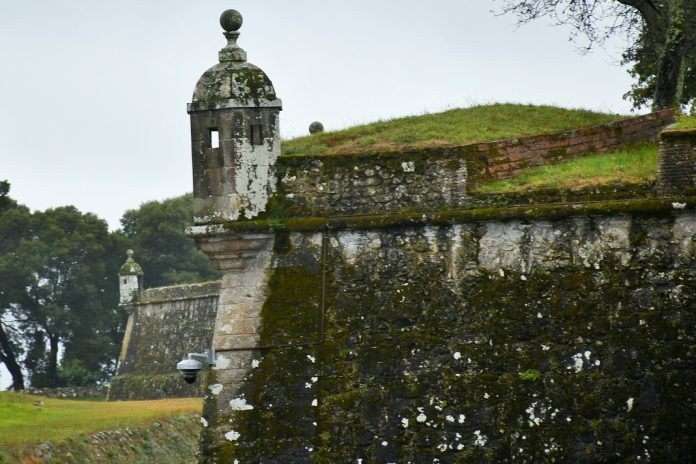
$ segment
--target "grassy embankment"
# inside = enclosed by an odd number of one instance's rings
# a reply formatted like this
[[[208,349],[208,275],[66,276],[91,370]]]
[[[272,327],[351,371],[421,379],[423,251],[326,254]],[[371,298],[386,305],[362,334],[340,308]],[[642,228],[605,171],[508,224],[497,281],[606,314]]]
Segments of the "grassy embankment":
[[[678,116],[677,121],[672,128],[677,129],[696,129],[696,116]]]
[[[284,154],[333,154],[378,151],[457,145],[553,132],[601,124],[627,117],[622,115],[601,113],[578,109],[568,109],[555,107],[503,103],[451,110],[443,112],[399,118],[352,127],[339,131],[325,132],[283,141],[282,148]]]
[[[48,441],[57,442],[78,435],[101,431],[142,425],[165,418],[201,412],[203,400],[196,398],[173,399],[146,401],[103,402],[74,400],[51,399],[8,392],[0,392],[0,448],[4,448]]]
[[[332,154],[380,151],[465,144],[553,132],[601,124],[626,117],[615,114],[608,114],[576,109],[567,109],[555,107],[511,104],[494,104],[430,114],[400,118],[352,127],[341,131],[327,132],[283,141],[283,153]],[[482,193],[503,193],[548,188],[575,189],[615,183],[628,184],[639,184],[654,181],[657,170],[657,144],[641,144],[622,148],[617,152],[592,155],[551,166],[531,168],[515,179],[494,182],[480,186],[476,191]],[[696,127],[696,117],[680,117],[676,128]]]

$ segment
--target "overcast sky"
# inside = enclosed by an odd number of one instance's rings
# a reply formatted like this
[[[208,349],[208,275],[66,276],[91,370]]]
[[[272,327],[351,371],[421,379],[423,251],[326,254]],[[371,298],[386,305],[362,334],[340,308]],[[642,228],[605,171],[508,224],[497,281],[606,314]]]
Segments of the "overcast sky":
[[[122,213],[148,200],[172,197],[192,190],[187,104],[198,77],[217,61],[217,51],[226,44],[217,18],[224,9],[236,8],[245,16],[239,43],[248,53],[248,60],[266,70],[285,106],[281,116],[281,133],[284,138],[305,134],[310,121],[321,120],[328,131],[379,119],[491,102],[532,102],[628,113],[629,105],[620,97],[631,85],[626,71],[619,66],[621,42],[583,57],[576,52],[578,45],[568,42],[568,30],[540,22],[517,29],[514,16],[496,17],[491,11],[501,5],[491,0],[384,0],[230,0],[105,1],[75,0],[68,2],[25,0],[3,2],[0,23],[1,92],[0,119],[0,178],[11,181],[11,196],[34,210],[69,204],[107,219],[112,229],[118,228]]]

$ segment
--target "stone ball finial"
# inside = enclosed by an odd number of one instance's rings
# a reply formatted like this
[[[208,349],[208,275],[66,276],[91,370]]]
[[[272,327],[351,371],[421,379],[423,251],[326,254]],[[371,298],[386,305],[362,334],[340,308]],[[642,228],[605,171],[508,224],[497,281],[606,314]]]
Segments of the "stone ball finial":
[[[315,121],[310,124],[309,129],[310,134],[314,134],[319,133],[324,131],[324,127],[322,123],[318,121]]]
[[[132,258],[132,257],[134,253],[132,249],[128,249],[126,252],[128,258]]]
[[[223,29],[227,32],[233,32],[238,31],[241,27],[243,23],[243,19],[241,14],[236,10],[232,9],[228,9],[221,14],[220,19],[220,23]]]

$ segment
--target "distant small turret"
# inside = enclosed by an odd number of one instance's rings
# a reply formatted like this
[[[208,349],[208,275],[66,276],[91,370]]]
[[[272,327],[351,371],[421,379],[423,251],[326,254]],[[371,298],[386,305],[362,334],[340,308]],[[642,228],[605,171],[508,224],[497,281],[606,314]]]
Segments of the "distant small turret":
[[[118,272],[119,278],[120,302],[121,305],[126,305],[132,303],[136,297],[139,291],[143,290],[143,272],[141,267],[133,258],[133,250],[128,249],[127,252],[128,257],[125,263],[121,267]]]

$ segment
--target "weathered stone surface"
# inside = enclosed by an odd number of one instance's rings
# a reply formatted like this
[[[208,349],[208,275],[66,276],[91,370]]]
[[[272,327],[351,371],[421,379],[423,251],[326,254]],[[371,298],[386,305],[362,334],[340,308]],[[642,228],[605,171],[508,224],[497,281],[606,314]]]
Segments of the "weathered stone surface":
[[[295,156],[281,157],[279,163],[279,184],[276,198],[280,209],[278,213],[293,216],[369,214],[400,211],[406,209],[420,209],[453,208],[468,205],[470,199],[466,190],[468,173],[467,168],[467,159],[458,155],[457,151],[441,150],[429,155],[424,152],[415,152],[393,156],[389,155],[319,156],[313,157]]]
[[[213,326],[221,282],[202,283],[148,289],[139,293],[139,300],[130,306],[129,320],[123,342],[117,375],[112,378],[108,396],[109,400],[146,399],[198,396],[202,396],[200,380],[194,384],[187,384],[176,370],[176,363],[188,353],[201,351],[212,346]]]
[[[322,259],[318,233],[293,233],[287,239],[288,246],[273,254],[265,282],[257,349],[248,351],[214,381],[235,390],[218,403],[205,434],[204,462],[362,462],[688,462],[696,458],[692,437],[696,432],[696,337],[696,270],[692,245],[696,234],[696,216],[692,211],[667,215],[580,216],[557,220],[507,221],[328,233],[326,259]],[[321,308],[326,309],[326,330],[322,335]],[[326,269],[327,287],[322,286],[322,269]]]

